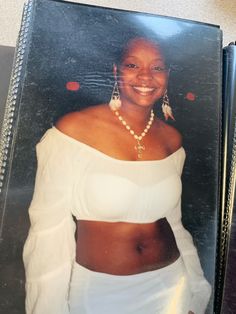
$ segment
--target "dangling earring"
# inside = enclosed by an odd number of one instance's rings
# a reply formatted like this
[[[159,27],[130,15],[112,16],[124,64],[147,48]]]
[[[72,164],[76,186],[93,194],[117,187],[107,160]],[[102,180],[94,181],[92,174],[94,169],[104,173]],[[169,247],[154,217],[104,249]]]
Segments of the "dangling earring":
[[[115,111],[119,109],[121,107],[121,103],[119,90],[117,80],[115,80],[115,81],[111,97],[109,104],[109,105],[111,109],[111,110]]]
[[[167,90],[166,90],[163,96],[162,109],[165,119],[165,120],[169,120],[167,119],[170,118],[175,121],[175,119],[172,112],[172,109],[169,103],[169,99],[167,94]]]

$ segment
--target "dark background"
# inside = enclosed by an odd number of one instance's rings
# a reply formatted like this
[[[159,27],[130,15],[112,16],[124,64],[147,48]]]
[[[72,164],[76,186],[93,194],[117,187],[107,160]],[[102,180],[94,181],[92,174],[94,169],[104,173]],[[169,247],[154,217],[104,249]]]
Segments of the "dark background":
[[[123,43],[132,36],[148,36],[158,40],[171,67],[168,93],[176,121],[171,123],[182,133],[187,157],[183,175],[183,222],[194,238],[205,274],[210,283],[214,286],[218,205],[219,162],[220,152],[221,82],[221,33],[219,28],[209,25],[183,20],[138,13],[46,0],[38,0],[33,8],[33,15],[30,27],[31,35],[28,47],[29,52],[22,74],[23,88],[18,97],[18,117],[15,121],[15,138],[10,162],[8,166],[9,182],[5,179],[6,193],[2,195],[1,206],[5,213],[2,218],[3,229],[0,251],[0,313],[20,314],[24,312],[24,273],[22,261],[22,249],[29,227],[27,210],[32,196],[36,167],[35,146],[46,130],[51,127],[58,118],[68,112],[79,110],[85,107],[109,101],[113,86],[112,65],[119,55]],[[75,81],[80,83],[80,89],[76,91],[66,90],[66,82]],[[156,104],[156,114],[161,117],[160,104]],[[214,313],[210,303],[208,313]]]

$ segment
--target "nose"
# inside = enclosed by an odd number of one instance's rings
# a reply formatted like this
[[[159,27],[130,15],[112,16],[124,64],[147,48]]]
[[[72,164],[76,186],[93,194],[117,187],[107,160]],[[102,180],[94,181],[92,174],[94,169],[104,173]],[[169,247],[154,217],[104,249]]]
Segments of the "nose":
[[[151,68],[146,67],[142,67],[141,69],[140,67],[138,74],[138,78],[142,80],[148,80],[152,79],[152,73],[150,69]]]

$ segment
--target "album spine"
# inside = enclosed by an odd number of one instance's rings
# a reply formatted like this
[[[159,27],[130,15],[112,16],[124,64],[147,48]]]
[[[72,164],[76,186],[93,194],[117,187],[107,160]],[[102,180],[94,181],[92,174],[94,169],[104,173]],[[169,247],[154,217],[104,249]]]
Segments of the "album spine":
[[[12,155],[14,143],[14,138],[17,128],[17,122],[19,111],[19,107],[22,87],[24,79],[25,64],[26,64],[29,47],[32,20],[34,4],[35,0],[28,0],[24,5],[21,25],[17,41],[14,58],[7,99],[4,112],[4,116],[0,136],[0,206],[0,241],[1,239],[4,216],[4,196],[8,186],[8,181],[11,164]]]
[[[222,313],[222,304],[224,293],[225,282],[227,266],[227,259],[229,248],[230,237],[233,212],[235,204],[236,173],[236,47],[234,43],[232,43],[223,49],[223,66],[224,64],[223,78],[223,149],[222,153],[223,157],[222,176],[223,180],[222,187],[222,199],[220,223],[220,229],[218,263],[217,283],[216,290],[216,302],[215,313]]]

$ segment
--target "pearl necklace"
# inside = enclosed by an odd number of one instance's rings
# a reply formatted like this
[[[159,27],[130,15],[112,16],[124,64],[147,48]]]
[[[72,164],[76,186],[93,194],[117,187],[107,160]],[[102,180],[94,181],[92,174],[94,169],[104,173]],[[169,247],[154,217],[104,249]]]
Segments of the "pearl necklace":
[[[145,147],[141,142],[143,138],[148,132],[152,125],[154,120],[154,113],[152,109],[151,112],[149,120],[146,126],[140,135],[135,134],[135,133],[127,123],[117,110],[114,111],[114,112],[117,117],[124,126],[134,138],[137,142],[137,146],[136,144],[134,148],[138,153],[138,159],[141,159],[142,157],[142,151],[146,150],[145,149]]]

